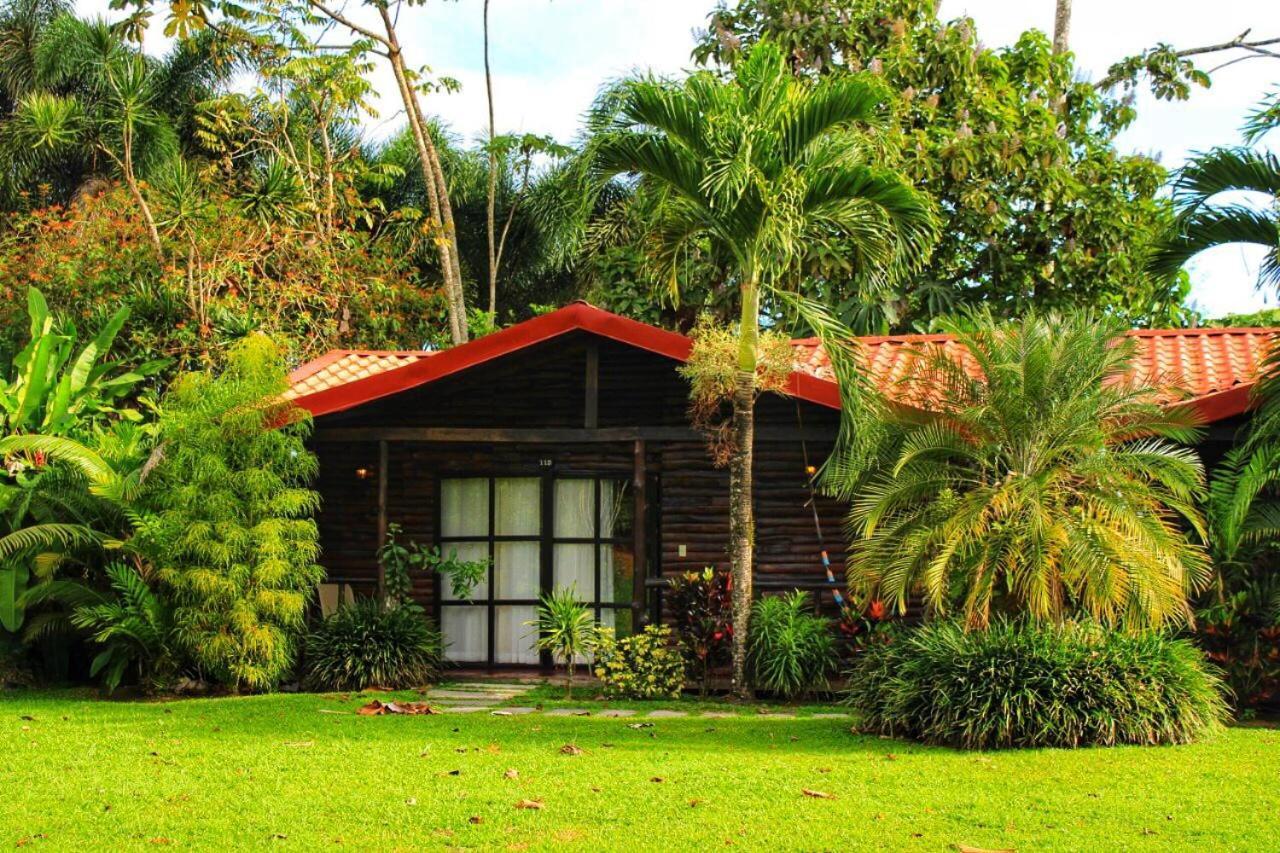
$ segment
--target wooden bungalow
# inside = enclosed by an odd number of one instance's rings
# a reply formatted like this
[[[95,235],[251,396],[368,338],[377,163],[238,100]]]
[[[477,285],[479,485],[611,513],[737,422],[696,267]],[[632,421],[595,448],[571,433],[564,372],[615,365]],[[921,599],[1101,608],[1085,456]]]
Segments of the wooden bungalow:
[[[547,664],[533,648],[528,627],[539,593],[573,583],[601,622],[624,632],[661,614],[661,589],[667,577],[683,571],[727,564],[727,472],[711,464],[704,440],[687,422],[687,383],[676,371],[691,353],[690,339],[579,302],[444,352],[335,350],[293,372],[289,396],[315,416],[314,444],[320,463],[322,561],[329,574],[321,599],[327,605],[376,590],[380,582],[376,553],[389,524],[399,524],[403,539],[490,561],[489,576],[465,602],[434,577],[415,578],[414,595],[435,614],[449,643],[448,656],[459,664],[490,666]],[[823,461],[836,436],[839,399],[827,359],[815,340],[799,340],[787,393],[763,396],[757,411],[755,486],[757,522],[756,586],[762,589],[827,588],[805,466]],[[1247,411],[1258,362],[1274,329],[1135,331],[1140,343],[1135,371],[1183,386],[1209,426],[1203,453],[1214,459],[1229,445]],[[862,338],[873,376],[889,388],[923,345],[960,349],[944,335]],[[843,506],[820,496],[815,504],[837,578],[841,578]]]

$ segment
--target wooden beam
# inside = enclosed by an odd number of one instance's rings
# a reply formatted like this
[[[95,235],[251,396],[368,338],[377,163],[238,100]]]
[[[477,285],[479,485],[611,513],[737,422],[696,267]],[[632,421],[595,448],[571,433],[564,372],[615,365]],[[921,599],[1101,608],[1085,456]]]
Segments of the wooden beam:
[[[389,449],[387,440],[378,441],[379,451],[377,495],[377,548],[381,549],[386,540],[388,525],[387,511],[388,507]],[[381,599],[385,594],[385,569],[379,559],[377,570],[377,582],[378,594]]]
[[[586,346],[585,377],[584,428],[595,429],[598,425],[599,377],[599,349],[597,341],[593,340]]]
[[[631,607],[633,629],[639,628],[645,616],[647,568],[646,537],[647,488],[646,443],[644,439],[636,439],[634,443],[633,472],[633,587]]]
[[[591,429],[573,428],[359,427],[318,428],[313,437],[316,442],[354,442],[367,441],[489,443],[577,443],[653,441],[701,441],[705,438],[692,428],[675,426],[654,426],[650,427],[620,427]],[[757,442],[793,442],[799,441],[832,442],[835,438],[835,431],[812,428],[805,429],[764,427],[757,430]]]

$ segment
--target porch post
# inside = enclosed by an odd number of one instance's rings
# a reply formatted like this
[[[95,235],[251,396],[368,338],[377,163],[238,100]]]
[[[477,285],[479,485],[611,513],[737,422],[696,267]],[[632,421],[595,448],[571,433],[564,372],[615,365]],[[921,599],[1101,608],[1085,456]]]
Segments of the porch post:
[[[633,565],[632,624],[634,628],[638,628],[645,617],[646,584],[648,572],[646,549],[646,532],[647,528],[646,513],[647,506],[646,485],[647,478],[646,463],[646,443],[644,439],[637,439],[634,443],[633,472],[633,497],[634,501],[633,522]]]
[[[388,521],[387,517],[389,462],[389,449],[387,440],[379,440],[378,445],[379,456],[378,465],[377,508],[377,549],[381,549],[386,540]],[[379,559],[377,567],[377,592],[379,599],[385,597],[385,569]]]

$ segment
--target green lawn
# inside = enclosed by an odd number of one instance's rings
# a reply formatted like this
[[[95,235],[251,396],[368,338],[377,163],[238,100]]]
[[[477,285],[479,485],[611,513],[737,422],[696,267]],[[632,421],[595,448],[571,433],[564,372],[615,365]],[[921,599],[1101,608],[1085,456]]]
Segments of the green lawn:
[[[1280,802],[1280,730],[1234,728],[1206,743],[1190,747],[972,754],[850,734],[848,721],[806,718],[658,719],[651,728],[627,728],[635,719],[472,715],[369,718],[350,713],[362,699],[303,695],[158,702],[108,702],[74,692],[0,693],[0,847],[67,849],[174,846],[220,849],[230,844],[305,849],[340,845],[364,849],[462,848],[561,849],[714,849],[729,845],[759,849],[956,849],[957,845],[1026,849],[1274,849]],[[541,810],[516,808],[521,800],[541,801]],[[834,795],[829,800],[804,795],[805,788]],[[561,754],[569,742],[582,754]]]

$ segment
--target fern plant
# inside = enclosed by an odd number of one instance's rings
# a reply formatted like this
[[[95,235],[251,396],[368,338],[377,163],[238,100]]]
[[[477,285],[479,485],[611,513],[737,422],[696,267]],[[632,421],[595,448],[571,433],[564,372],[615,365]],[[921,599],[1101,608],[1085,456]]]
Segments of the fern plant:
[[[566,669],[566,698],[571,698],[576,657],[590,655],[596,648],[598,641],[598,628],[588,607],[579,602],[575,584],[565,588],[559,588],[541,596],[534,620],[524,624],[537,629],[538,635],[535,645],[538,650],[551,653],[554,658],[564,662]]]
[[[104,569],[107,589],[79,580],[57,579],[35,586],[24,597],[25,605],[60,604],[65,610],[46,611],[28,626],[23,637],[29,641],[56,628],[58,621],[64,620],[101,648],[91,663],[90,676],[101,678],[108,691],[115,691],[131,667],[135,670],[139,683],[149,688],[162,687],[170,683],[178,667],[174,644],[173,612],[170,606],[136,566],[121,562],[111,562]]]

